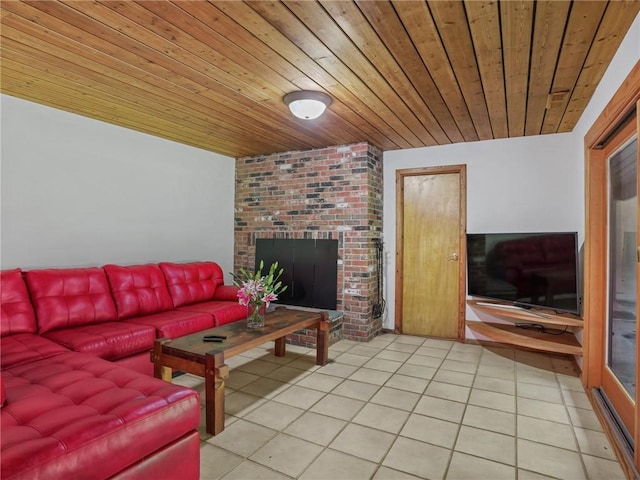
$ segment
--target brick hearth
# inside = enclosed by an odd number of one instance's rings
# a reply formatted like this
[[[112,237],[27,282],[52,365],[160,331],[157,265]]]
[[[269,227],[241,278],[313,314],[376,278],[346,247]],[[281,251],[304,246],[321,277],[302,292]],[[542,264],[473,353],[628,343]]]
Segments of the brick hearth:
[[[241,158],[236,160],[235,237],[234,268],[253,270],[255,259],[255,238],[293,238],[338,239],[337,310],[344,312],[343,338],[367,342],[382,330],[382,318],[373,319],[372,307],[376,300],[375,247],[373,238],[381,238],[382,222],[382,151],[366,142],[350,145]]]

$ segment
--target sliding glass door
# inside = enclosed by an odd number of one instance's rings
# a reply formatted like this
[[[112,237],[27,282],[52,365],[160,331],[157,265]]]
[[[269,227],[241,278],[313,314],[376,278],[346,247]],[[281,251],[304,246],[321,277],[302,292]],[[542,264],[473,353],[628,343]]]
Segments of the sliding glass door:
[[[640,418],[638,407],[640,377],[638,339],[638,309],[640,262],[638,186],[640,181],[638,169],[638,139],[640,135],[640,62],[633,68],[585,135],[585,190],[586,204],[583,281],[584,285],[583,307],[584,329],[583,345],[584,357],[582,376],[583,383],[626,474],[631,479],[640,468]]]
[[[608,177],[607,276],[607,305],[605,361],[602,367],[602,390],[607,400],[624,428],[628,441],[632,446],[635,430],[635,420],[637,337],[637,282],[636,261],[638,238],[638,144],[633,123],[631,127],[624,129],[614,137],[606,148]]]

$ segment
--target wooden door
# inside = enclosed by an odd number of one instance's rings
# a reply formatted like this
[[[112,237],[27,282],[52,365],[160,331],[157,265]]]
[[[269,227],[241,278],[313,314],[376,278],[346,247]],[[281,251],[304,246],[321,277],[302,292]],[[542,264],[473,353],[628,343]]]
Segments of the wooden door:
[[[398,171],[398,255],[399,267],[396,283],[396,331],[406,334],[455,339],[464,339],[464,276],[466,260],[465,249],[466,200],[465,192],[465,166]]]

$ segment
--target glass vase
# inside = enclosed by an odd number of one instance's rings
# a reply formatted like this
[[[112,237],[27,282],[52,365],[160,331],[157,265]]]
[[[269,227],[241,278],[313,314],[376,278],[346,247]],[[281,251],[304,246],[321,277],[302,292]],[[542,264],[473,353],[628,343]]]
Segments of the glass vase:
[[[265,323],[266,305],[263,303],[249,302],[247,305],[247,328],[259,328],[263,327]]]

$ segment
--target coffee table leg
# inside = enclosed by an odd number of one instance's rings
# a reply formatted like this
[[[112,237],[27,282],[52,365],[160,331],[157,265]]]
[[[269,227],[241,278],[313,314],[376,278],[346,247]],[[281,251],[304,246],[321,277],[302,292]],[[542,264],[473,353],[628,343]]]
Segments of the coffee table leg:
[[[229,375],[229,369],[224,363],[224,353],[216,350],[205,354],[205,386],[206,432],[215,435],[224,430],[225,411],[224,406],[224,392],[225,382]]]
[[[316,361],[316,365],[326,365],[328,361],[328,355],[329,337],[330,325],[327,312],[321,312],[321,319],[317,328],[317,333],[316,348],[317,346]]]
[[[172,369],[163,365],[162,364],[162,349],[163,345],[169,343],[172,339],[164,338],[159,338],[154,341],[154,346],[151,352],[151,360],[154,365],[154,377],[170,382],[172,381]]]
[[[286,336],[276,339],[275,342],[274,355],[277,357],[281,357],[285,356],[286,352],[286,346],[285,348],[286,342]]]

